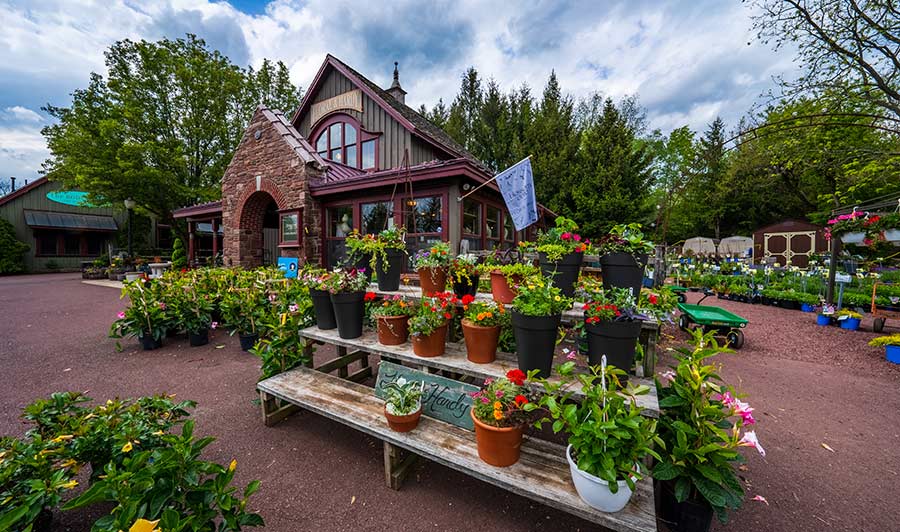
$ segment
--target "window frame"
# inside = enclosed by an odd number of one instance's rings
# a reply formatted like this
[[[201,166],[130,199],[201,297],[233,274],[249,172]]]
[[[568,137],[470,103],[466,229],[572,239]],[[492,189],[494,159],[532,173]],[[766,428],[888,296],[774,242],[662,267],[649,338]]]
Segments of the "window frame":
[[[472,240],[476,239],[480,241],[481,250],[488,251],[493,249],[490,245],[497,244],[502,250],[505,243],[509,243],[514,248],[523,237],[520,231],[514,231],[512,240],[505,238],[505,225],[506,221],[510,216],[506,207],[503,203],[481,195],[476,195],[465,198],[480,203],[481,213],[481,235],[464,232],[464,219],[465,215],[464,202],[460,202],[459,211],[459,219],[461,240],[467,239]],[[495,238],[488,235],[487,225],[488,221],[487,216],[488,207],[492,207],[500,210],[500,231],[499,238]]]
[[[335,113],[325,118],[312,129],[310,135],[311,143],[318,154],[325,160],[365,171],[377,171],[380,167],[379,148],[380,134],[370,132],[364,129],[358,120],[352,116],[345,113]],[[363,168],[362,144],[370,141],[374,141],[374,166]],[[335,124],[341,124],[340,135],[340,146],[332,146],[331,140],[331,127]],[[346,123],[356,128],[356,142],[348,145],[346,141]],[[347,160],[347,147],[356,147],[356,161],[350,165]],[[342,161],[336,161],[330,158],[333,150],[340,150]],[[324,134],[326,141],[325,150],[320,150],[318,144],[319,140]]]
[[[279,232],[279,242],[278,247],[282,248],[291,247],[298,247],[302,245],[303,239],[303,208],[295,208],[293,209],[284,209],[278,211],[279,217],[279,224],[278,228]],[[284,231],[284,218],[290,216],[297,216],[297,236],[296,240],[285,240]]]

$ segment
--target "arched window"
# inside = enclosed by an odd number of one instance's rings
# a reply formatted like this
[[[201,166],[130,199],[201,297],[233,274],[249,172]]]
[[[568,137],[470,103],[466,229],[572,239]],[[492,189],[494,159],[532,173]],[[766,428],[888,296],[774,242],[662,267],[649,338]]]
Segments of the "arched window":
[[[316,128],[315,144],[316,150],[323,159],[339,162],[351,167],[363,169],[373,169],[377,167],[376,152],[376,136],[363,131],[357,122],[347,115],[338,115],[328,120]]]

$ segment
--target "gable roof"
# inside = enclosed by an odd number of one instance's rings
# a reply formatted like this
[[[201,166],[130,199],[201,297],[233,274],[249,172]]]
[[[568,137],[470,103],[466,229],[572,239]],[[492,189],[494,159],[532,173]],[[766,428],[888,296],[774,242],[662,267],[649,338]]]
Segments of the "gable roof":
[[[397,100],[386,91],[342,61],[328,53],[299,108],[292,118],[291,122],[296,125],[301,115],[308,111],[319,84],[325,78],[325,74],[328,68],[334,68],[349,79],[410,132],[414,134],[452,156],[465,158],[472,162],[488,175],[492,175],[491,171],[476,157],[455,141],[442,129],[436,126],[414,109]]]
[[[37,188],[47,183],[49,179],[45,175],[1,197],[0,198],[0,207],[14,199],[26,194],[32,190]]]

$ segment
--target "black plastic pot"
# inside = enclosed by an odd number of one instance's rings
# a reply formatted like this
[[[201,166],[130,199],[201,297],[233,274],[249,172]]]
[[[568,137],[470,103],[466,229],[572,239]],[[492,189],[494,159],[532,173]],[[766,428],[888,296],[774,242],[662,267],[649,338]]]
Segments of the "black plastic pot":
[[[639,319],[634,321],[608,321],[596,323],[584,323],[588,338],[588,356],[590,365],[600,365],[602,355],[606,355],[607,363],[625,371],[630,375],[634,364],[635,349],[636,343],[641,331],[642,323]]]
[[[546,277],[551,279],[554,285],[560,289],[565,296],[570,297],[574,296],[575,283],[577,282],[581,265],[583,261],[583,252],[565,254],[559,261],[552,261],[548,259],[545,253],[539,253],[539,258],[541,273]]]
[[[250,334],[239,334],[239,338],[240,344],[242,351],[249,351],[257,342],[259,338],[258,333],[252,333]]]
[[[142,346],[143,350],[151,350],[159,348],[162,346],[162,339],[154,339],[152,335],[144,335],[139,337],[139,340]]]
[[[630,288],[635,298],[639,296],[644,273],[648,258],[647,254],[632,255],[624,252],[615,252],[601,256],[599,260],[601,266],[602,280],[604,288]]]
[[[406,256],[403,250],[395,249],[386,249],[387,260],[383,261],[379,259],[376,260],[376,269],[378,285],[379,290],[386,291],[394,291],[399,290],[402,266]]]
[[[208,344],[209,340],[208,329],[204,329],[201,331],[196,331],[198,332],[190,331],[188,332],[190,346],[200,346]]]
[[[674,480],[664,481],[654,480],[654,488],[656,503],[657,517],[666,524],[671,532],[710,532],[713,515],[713,508],[704,500],[688,499],[683,502],[679,503],[675,497],[674,490]]]
[[[539,370],[538,377],[550,377],[558,331],[561,319],[561,314],[549,316],[527,316],[512,310],[511,320],[517,347],[518,368],[526,373],[531,370]]]
[[[465,295],[470,295],[474,297],[477,293],[480,279],[480,275],[476,274],[470,278],[464,279],[463,282],[458,282],[454,279],[452,284],[454,293],[458,298],[462,298]]]
[[[313,305],[316,318],[317,327],[322,330],[330,330],[337,327],[335,319],[334,311],[329,292],[324,290],[310,289],[310,295]]]
[[[331,298],[338,331],[340,338],[345,339],[353,339],[361,336],[365,311],[364,296],[365,292],[354,292],[350,293],[343,293],[331,294]]]

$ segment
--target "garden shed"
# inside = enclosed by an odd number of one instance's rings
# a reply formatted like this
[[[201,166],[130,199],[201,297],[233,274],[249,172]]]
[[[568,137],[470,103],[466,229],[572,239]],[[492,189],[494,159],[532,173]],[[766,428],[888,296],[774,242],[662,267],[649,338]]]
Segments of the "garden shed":
[[[804,221],[790,219],[761,228],[753,233],[753,263],[763,263],[772,258],[777,263],[784,266],[797,266],[801,268],[806,268],[812,255],[826,252],[828,248],[824,233],[823,227]]]

